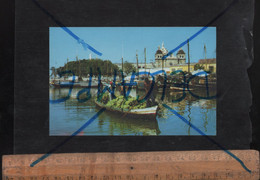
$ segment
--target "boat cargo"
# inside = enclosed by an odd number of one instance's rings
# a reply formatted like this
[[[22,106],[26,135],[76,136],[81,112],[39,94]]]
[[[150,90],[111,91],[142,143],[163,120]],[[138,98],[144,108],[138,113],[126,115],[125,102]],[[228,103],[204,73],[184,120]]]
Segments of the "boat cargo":
[[[157,119],[156,118],[156,116],[158,108],[157,104],[156,106],[155,106],[139,109],[127,109],[115,108],[109,107],[102,103],[95,100],[95,103],[98,108],[106,108],[106,111],[110,111],[109,112],[118,114],[124,117],[141,118]]]

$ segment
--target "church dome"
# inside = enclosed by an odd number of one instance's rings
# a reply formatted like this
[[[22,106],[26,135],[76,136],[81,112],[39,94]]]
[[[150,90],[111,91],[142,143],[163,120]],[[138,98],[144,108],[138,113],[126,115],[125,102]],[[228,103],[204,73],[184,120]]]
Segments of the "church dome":
[[[177,53],[177,55],[180,54],[185,54],[185,53],[181,48]]]
[[[163,54],[161,50],[159,48],[156,52],[156,54]]]

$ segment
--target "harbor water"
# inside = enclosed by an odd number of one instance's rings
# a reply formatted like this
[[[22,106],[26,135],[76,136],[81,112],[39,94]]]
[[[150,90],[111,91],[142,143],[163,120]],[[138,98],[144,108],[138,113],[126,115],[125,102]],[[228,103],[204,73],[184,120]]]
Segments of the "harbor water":
[[[205,99],[192,95],[187,91],[185,96],[182,100],[183,95],[183,91],[171,91],[166,89],[163,101],[161,99],[162,95],[162,91],[159,91],[156,96],[156,101],[159,102],[159,109],[155,119],[139,118],[140,119],[123,117],[115,113],[105,111],[100,115],[88,126],[77,135],[82,136],[94,136],[135,135],[143,136],[150,135],[156,136],[159,135],[188,135],[186,136],[201,135],[177,116],[160,104],[166,104],[172,108],[188,121],[194,125],[207,135],[216,135],[216,99]],[[63,102],[49,104],[49,128],[50,126],[49,135],[52,136],[69,136],[75,132],[99,111],[94,102],[95,96],[97,93],[97,88],[91,88],[90,92],[92,97],[84,102],[79,102],[77,98],[78,92],[84,88],[73,88],[69,99]],[[50,100],[55,100],[66,97],[69,92],[69,88],[58,88],[50,87]],[[141,97],[146,93],[142,90],[132,89],[129,96],[136,97]],[[204,97],[205,91],[192,92],[200,97]],[[118,96],[119,92],[115,90],[115,95]],[[84,94],[78,98],[83,98]],[[213,95],[215,92],[211,92]]]

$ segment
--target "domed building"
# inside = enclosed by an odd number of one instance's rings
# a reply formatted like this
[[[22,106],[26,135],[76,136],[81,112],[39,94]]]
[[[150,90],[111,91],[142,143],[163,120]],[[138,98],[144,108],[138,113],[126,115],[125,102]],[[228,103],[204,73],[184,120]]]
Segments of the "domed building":
[[[155,54],[155,63],[157,68],[169,68],[175,65],[184,64],[186,64],[186,55],[185,53],[181,48],[177,53],[175,57],[173,53],[169,55],[166,59],[162,60],[163,56],[167,55],[168,54],[168,50],[164,47],[164,43],[162,43],[162,48],[158,47],[158,49]]]

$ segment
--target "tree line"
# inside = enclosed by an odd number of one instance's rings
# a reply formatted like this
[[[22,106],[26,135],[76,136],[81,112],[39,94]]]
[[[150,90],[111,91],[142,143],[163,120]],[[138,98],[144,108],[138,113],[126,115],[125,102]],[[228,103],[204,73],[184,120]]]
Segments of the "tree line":
[[[120,75],[121,73],[122,68],[120,66],[120,68],[109,60],[95,59],[82,59],[84,60],[79,60],[67,62],[65,65],[56,69],[53,67],[51,68],[53,76],[54,75],[59,74],[66,71],[70,71],[74,72],[75,75],[81,77],[85,77],[89,75],[91,70],[89,69],[92,69],[92,73],[95,77],[96,76],[99,74],[98,69],[99,67],[101,74],[102,75],[109,76],[113,76],[115,71],[116,71],[116,73]],[[129,74],[136,70],[134,66],[130,63],[126,61],[123,66],[124,66],[123,70],[125,74]]]
[[[82,59],[84,60],[72,61],[68,62],[63,66],[56,69],[56,73],[59,74],[65,71],[73,71],[76,76],[85,77],[89,75],[92,68],[92,74],[96,76],[99,74],[98,69],[99,68],[102,75],[111,76],[115,73],[113,72],[116,71],[118,72],[119,70],[118,66],[114,64],[109,60],[93,59]]]

